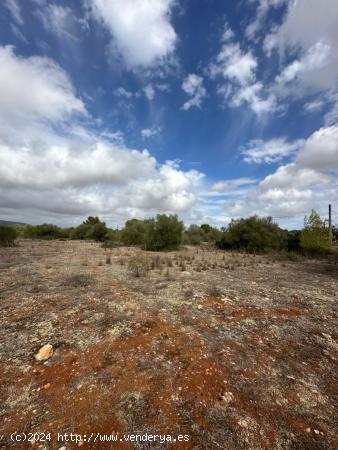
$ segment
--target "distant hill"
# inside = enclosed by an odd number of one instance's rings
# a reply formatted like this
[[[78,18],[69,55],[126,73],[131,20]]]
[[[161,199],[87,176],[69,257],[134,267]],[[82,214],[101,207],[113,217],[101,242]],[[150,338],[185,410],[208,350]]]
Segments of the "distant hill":
[[[12,221],[0,220],[0,225],[27,225],[27,224],[19,222]]]

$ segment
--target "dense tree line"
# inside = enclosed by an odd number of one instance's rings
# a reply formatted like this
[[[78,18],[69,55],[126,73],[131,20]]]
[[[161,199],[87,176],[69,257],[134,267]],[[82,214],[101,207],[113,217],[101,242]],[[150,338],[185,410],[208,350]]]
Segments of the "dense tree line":
[[[198,225],[194,224],[186,228],[176,215],[159,214],[154,218],[144,220],[134,219],[128,220],[121,230],[108,228],[105,223],[97,217],[89,216],[83,223],[76,227],[62,228],[52,224],[32,225],[0,226],[0,245],[13,245],[18,234],[23,238],[40,239],[87,239],[102,242],[104,246],[110,247],[120,245],[139,246],[146,250],[156,251],[177,249],[181,244],[188,245],[199,245],[203,243],[213,244],[220,249],[253,252],[287,251],[315,255],[330,252],[328,228],[314,209],[309,215],[305,217],[303,230],[290,231],[281,229],[270,217],[261,218],[256,216],[231,221],[227,228],[218,229],[207,224]],[[334,236],[338,233],[335,227],[333,231]]]

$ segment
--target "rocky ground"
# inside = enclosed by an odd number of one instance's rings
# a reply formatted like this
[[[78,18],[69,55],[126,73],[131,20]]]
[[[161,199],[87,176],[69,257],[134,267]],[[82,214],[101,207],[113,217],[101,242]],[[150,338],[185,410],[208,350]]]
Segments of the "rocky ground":
[[[130,248],[104,249],[99,244],[73,241],[24,241],[13,248],[0,250],[0,448],[81,449],[289,449],[337,449],[338,360],[337,329],[338,263],[299,259],[295,260],[220,252],[205,248],[188,248],[178,252],[157,254]],[[170,443],[121,442],[113,443],[88,441],[90,434],[108,434],[113,432],[179,435],[189,435],[189,441]],[[35,434],[30,441],[12,442],[12,432],[29,433],[51,433],[51,440],[42,441],[42,434]],[[56,433],[76,433],[82,436],[79,442],[59,443]]]

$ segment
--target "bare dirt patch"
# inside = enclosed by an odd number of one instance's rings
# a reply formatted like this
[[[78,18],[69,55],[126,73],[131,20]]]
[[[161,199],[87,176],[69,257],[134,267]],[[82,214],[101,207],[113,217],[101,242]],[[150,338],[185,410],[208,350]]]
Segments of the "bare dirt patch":
[[[190,441],[172,444],[119,442],[119,446],[104,442],[80,442],[80,448],[97,449],[111,448],[245,449],[337,449],[337,364],[338,358],[337,329],[338,265],[311,260],[281,261],[273,258],[190,248],[176,252],[155,254],[131,248],[105,249],[94,243],[71,241],[24,241],[14,248],[0,249],[0,429],[0,448],[37,449],[79,448],[76,444],[58,444],[55,439],[58,433],[118,433],[188,434]],[[14,432],[52,432],[52,442],[13,443],[9,435]],[[34,357],[40,348],[47,343],[53,344],[53,355],[46,362],[37,362]],[[135,270],[135,261],[142,265]]]

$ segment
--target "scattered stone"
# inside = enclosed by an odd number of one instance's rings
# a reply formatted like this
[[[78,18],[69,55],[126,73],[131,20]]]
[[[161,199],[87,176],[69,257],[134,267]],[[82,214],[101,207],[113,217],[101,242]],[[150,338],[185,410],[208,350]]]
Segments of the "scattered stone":
[[[232,392],[229,391],[224,393],[221,396],[221,401],[222,399],[225,403],[229,403],[233,400],[234,396],[232,393]]]
[[[320,433],[319,430],[315,429],[314,428],[314,433],[318,435]]]
[[[65,446],[63,446],[58,449],[59,450],[67,450]]]
[[[198,307],[198,310],[202,310],[203,308],[203,306],[202,305],[198,305],[197,309]]]
[[[248,424],[246,420],[242,419],[241,418],[238,422],[239,425],[243,428],[247,428],[248,426]]]
[[[309,426],[307,429],[306,427],[306,432],[309,433],[311,432],[311,428]]]
[[[35,355],[35,359],[38,361],[44,361],[49,359],[53,354],[53,347],[51,344],[47,344],[40,348],[39,352]]]

